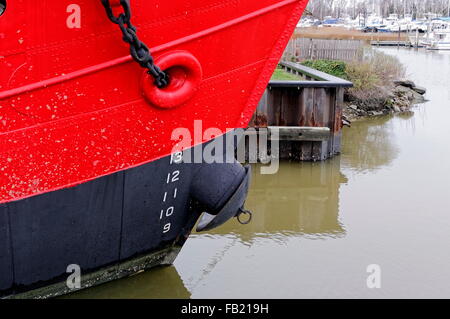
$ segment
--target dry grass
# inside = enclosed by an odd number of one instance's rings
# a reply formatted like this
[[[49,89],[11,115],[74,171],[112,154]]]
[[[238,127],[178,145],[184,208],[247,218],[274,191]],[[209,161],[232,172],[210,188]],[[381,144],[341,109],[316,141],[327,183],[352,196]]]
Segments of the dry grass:
[[[371,48],[366,48],[365,53],[364,60],[348,63],[346,67],[346,72],[350,80],[354,83],[354,87],[347,90],[347,98],[351,101],[357,104],[362,108],[368,110],[376,110],[384,107],[391,97],[391,93],[394,87],[394,80],[400,79],[405,76],[405,68],[396,57],[385,54]]]
[[[298,38],[307,38],[324,39],[347,40],[358,40],[373,41],[371,40],[380,41],[398,41],[398,34],[394,33],[366,33],[354,30],[349,30],[345,28],[341,27],[324,27],[320,28],[316,27],[310,27],[308,28],[297,28],[295,33],[293,37]],[[400,41],[404,41],[408,40],[406,33],[400,33]]]

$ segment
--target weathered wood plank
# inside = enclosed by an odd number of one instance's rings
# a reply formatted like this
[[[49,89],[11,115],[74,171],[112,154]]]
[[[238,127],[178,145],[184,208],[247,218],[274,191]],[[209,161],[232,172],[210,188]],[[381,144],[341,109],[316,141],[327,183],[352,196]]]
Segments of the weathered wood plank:
[[[269,126],[269,136],[270,140],[289,141],[321,141],[328,140],[330,136],[330,128],[326,127],[313,127],[279,126]]]
[[[344,89],[340,88],[337,88],[336,95],[334,110],[335,111],[333,127],[332,126],[333,138],[333,154],[331,155],[336,155],[341,153],[342,128],[343,127],[342,120],[342,116],[344,100]]]
[[[267,127],[268,123],[268,119],[269,99],[269,95],[268,89],[266,89],[259,103],[253,119],[252,118],[253,124],[248,126],[252,127]]]
[[[270,93],[269,103],[270,107],[267,112],[268,126],[273,125],[279,125],[280,112],[281,108],[282,98],[282,91],[285,89],[279,88],[273,88],[269,91]]]
[[[328,112],[329,107],[329,101],[326,90],[325,88],[316,88],[314,91],[313,116],[313,126],[322,127],[326,124],[328,124],[325,117]],[[323,160],[327,158],[326,150],[328,146],[327,143],[330,137],[330,133],[328,131],[328,136],[326,139],[319,142],[314,142],[312,146],[312,160],[317,161]]]
[[[336,105],[337,89],[339,88],[330,88],[327,92],[327,93],[329,100],[329,112],[326,126],[330,128],[331,132],[330,133],[330,137],[328,143],[327,151],[328,157],[332,157],[334,154],[334,137],[333,139],[334,134],[335,118],[338,114],[336,112]]]
[[[300,126],[314,126],[313,123],[313,115],[314,97],[314,93],[315,89],[313,88],[305,88],[304,91],[302,98],[303,98],[303,106],[302,115],[300,123]]]
[[[314,94],[315,88],[305,88],[303,95],[303,104],[304,110],[302,110],[302,117],[300,123],[301,126],[313,127],[313,112],[314,98]],[[303,142],[300,147],[301,151],[300,160],[304,161],[308,161],[312,160],[312,142]]]
[[[281,108],[279,126],[298,126],[299,110],[299,100],[298,102],[299,89],[295,88],[289,88],[283,91]]]

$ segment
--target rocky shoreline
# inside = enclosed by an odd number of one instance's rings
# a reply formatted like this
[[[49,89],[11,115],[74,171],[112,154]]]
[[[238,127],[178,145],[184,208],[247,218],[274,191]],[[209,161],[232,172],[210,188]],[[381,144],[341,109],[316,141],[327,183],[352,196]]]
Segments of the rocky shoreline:
[[[394,85],[389,95],[388,99],[382,102],[377,102],[375,106],[366,106],[371,103],[364,103],[367,101],[346,101],[344,106],[343,117],[344,125],[349,125],[353,121],[361,118],[406,112],[410,110],[415,105],[427,102],[424,96],[426,92],[425,88],[418,86],[413,82],[409,80],[399,80],[394,81]]]

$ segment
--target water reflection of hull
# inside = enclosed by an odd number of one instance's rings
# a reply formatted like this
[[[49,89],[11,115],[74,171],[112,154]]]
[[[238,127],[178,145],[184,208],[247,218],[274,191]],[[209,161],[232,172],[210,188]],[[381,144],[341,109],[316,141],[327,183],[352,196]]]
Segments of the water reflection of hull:
[[[84,290],[68,296],[68,298],[85,298],[104,299],[108,298],[119,299],[126,298],[135,299],[154,298],[163,299],[167,298],[176,299],[186,299],[191,297],[175,267],[171,266],[172,267],[157,268],[151,271],[141,273],[137,275],[119,280],[114,281],[92,288],[88,290]]]
[[[260,175],[258,166],[253,168],[252,185],[247,201],[247,207],[251,208],[256,213],[251,224],[238,229],[236,223],[231,222],[211,233],[216,234],[226,234],[232,232],[238,233],[243,241],[251,240],[253,236],[269,237],[275,234],[315,236],[313,237],[331,236],[335,237],[344,235],[345,231],[339,220],[339,190],[341,183],[346,183],[346,177],[340,173],[340,159],[336,158],[328,162],[322,163],[283,163],[278,173],[274,175]]]

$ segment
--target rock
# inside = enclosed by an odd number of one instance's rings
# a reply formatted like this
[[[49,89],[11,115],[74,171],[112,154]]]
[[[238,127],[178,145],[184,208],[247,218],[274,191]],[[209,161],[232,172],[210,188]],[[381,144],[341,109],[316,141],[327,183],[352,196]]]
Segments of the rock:
[[[391,86],[384,88],[385,92],[381,92],[382,98],[365,98],[357,97],[349,98],[344,111],[348,118],[343,118],[342,125],[351,125],[350,120],[363,117],[380,116],[387,114],[401,113],[409,111],[412,106],[426,102],[426,100],[423,95],[427,92],[426,88],[418,86],[412,81],[404,79],[406,80],[401,80],[395,81],[396,87]]]
[[[351,121],[345,116],[343,116],[342,121],[342,125],[345,126],[351,127]]]
[[[423,95],[418,93],[414,91],[411,92],[413,92],[412,96],[411,103],[416,104],[424,103],[426,100]]]
[[[400,86],[397,86],[394,90],[395,95],[397,96],[409,93],[411,90],[411,88],[401,85],[398,85]]]
[[[393,99],[394,104],[395,104],[400,107],[408,107],[412,104],[418,104],[423,103],[426,101],[422,94],[419,93],[414,90],[407,87],[401,86],[399,86],[394,89],[395,95],[396,93],[396,98]],[[424,90],[426,91],[426,89],[421,88]]]
[[[403,79],[399,80],[394,81],[394,84],[398,86],[403,86],[408,88],[412,88],[411,89],[416,86],[414,82],[409,80]]]
[[[414,86],[412,89],[416,92],[422,95],[424,95],[426,92],[427,91],[426,88],[418,86]]]

